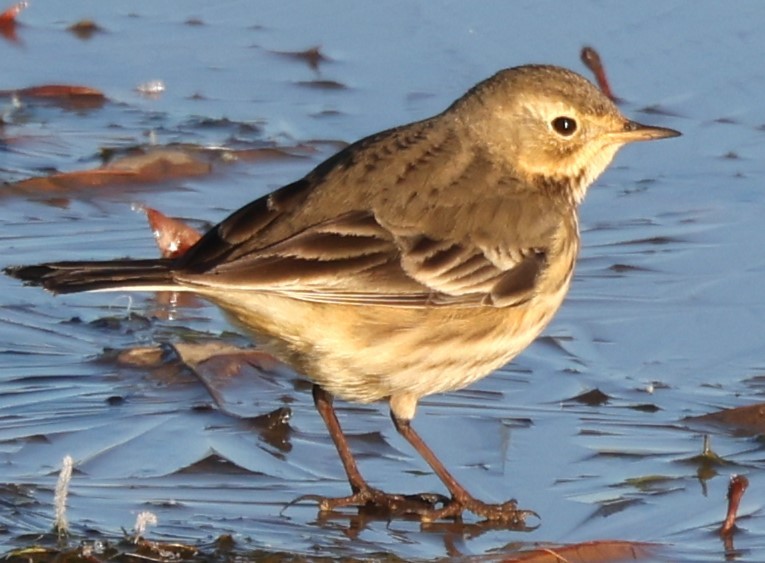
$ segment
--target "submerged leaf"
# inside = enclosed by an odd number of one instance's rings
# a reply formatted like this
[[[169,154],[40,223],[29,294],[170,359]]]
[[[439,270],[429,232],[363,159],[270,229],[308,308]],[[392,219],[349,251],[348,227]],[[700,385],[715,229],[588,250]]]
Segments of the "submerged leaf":
[[[36,177],[9,184],[10,189],[23,192],[38,191],[44,192],[77,190],[87,188],[159,182],[181,177],[198,176],[208,174],[212,168],[210,162],[194,153],[178,149],[165,149],[161,148],[135,155],[131,155],[116,159],[99,168],[81,171],[58,173],[43,177]]]
[[[86,98],[105,100],[105,96],[101,91],[91,87],[76,85],[54,84],[47,84],[38,86],[23,88],[10,92],[23,97],[44,98]],[[3,94],[8,94],[8,91],[4,91]]]
[[[282,426],[290,416],[281,409],[273,410],[273,405],[279,403],[281,398],[292,386],[291,372],[278,360],[266,352],[250,348],[242,348],[217,341],[190,343],[178,342],[172,345],[181,360],[199,379],[204,385],[218,408],[223,412],[237,418],[251,419],[262,418],[265,427]]]
[[[610,398],[607,394],[596,388],[567,399],[566,402],[575,402],[591,406],[599,406],[607,403]]]
[[[749,435],[754,434],[765,434],[765,403],[758,403],[756,404],[726,409],[704,415],[692,417],[686,417],[686,421],[694,423],[711,424],[725,426]]]
[[[279,55],[297,60],[305,61],[313,70],[318,70],[320,64],[329,61],[330,59],[322,53],[320,46],[316,46],[302,51],[290,52],[275,52]]]
[[[539,548],[515,557],[503,559],[503,563],[525,562],[530,563],[558,563],[562,561],[569,563],[579,562],[584,563],[612,562],[616,561],[639,560],[643,561],[656,555],[657,545],[646,543],[617,540],[601,540],[570,545],[544,548]]]
[[[20,193],[41,192],[67,192],[90,188],[135,185],[165,182],[182,178],[203,176],[212,173],[214,164],[227,164],[235,162],[297,157],[301,153],[311,149],[304,146],[297,146],[291,149],[266,147],[239,149],[223,149],[184,144],[161,147],[152,146],[131,149],[128,153],[115,156],[113,151],[104,149],[103,153],[107,162],[99,168],[67,172],[54,173],[47,176],[34,177],[7,184],[6,189]],[[61,96],[66,96],[66,87],[50,86],[38,91],[36,95],[55,97],[58,91]]]
[[[90,39],[93,35],[104,31],[94,20],[85,19],[77,22],[69,27],[68,30],[81,39],[85,40]]]

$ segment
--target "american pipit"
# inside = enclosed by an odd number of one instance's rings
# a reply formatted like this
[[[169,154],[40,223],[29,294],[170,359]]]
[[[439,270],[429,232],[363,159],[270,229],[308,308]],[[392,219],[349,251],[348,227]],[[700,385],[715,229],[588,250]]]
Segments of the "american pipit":
[[[678,136],[675,130],[642,125],[624,118],[613,103],[584,78],[560,67],[532,65],[506,69],[475,86],[440,115],[363,138],[320,164],[307,176],[241,208],[207,233],[196,245],[179,258],[93,262],[61,262],[5,269],[8,274],[58,293],[111,290],[165,290],[194,292],[218,304],[270,351],[314,382],[314,400],[337,448],[353,493],[343,498],[313,497],[324,510],[351,505],[375,505],[391,510],[417,513],[424,520],[459,516],[465,509],[490,520],[519,525],[528,512],[517,509],[513,501],[490,505],[473,498],[449,473],[410,425],[420,397],[463,388],[511,360],[534,340],[559,308],[569,287],[579,247],[577,209],[588,188],[625,143]],[[448,489],[450,496],[420,495],[416,498],[384,493],[368,485],[359,472],[332,406],[332,397],[363,403],[387,399],[396,429],[422,455]]]

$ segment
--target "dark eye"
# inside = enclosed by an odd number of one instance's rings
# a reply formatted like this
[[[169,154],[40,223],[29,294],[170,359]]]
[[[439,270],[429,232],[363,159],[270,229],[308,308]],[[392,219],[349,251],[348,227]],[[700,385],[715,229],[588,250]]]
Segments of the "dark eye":
[[[553,128],[556,132],[562,136],[567,137],[572,135],[576,131],[577,127],[577,122],[572,118],[564,116],[556,118],[552,120],[551,124]]]

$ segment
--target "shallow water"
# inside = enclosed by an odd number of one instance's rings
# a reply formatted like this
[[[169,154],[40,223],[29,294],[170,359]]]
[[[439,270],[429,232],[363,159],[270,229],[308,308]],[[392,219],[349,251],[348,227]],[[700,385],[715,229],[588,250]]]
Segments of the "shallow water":
[[[54,297],[0,277],[0,552],[30,544],[53,525],[53,486],[64,454],[75,458],[68,517],[75,537],[119,537],[141,510],[152,510],[160,519],[146,537],[199,545],[230,533],[241,550],[289,551],[309,556],[396,557],[408,560],[497,555],[535,543],[571,543],[607,538],[657,542],[672,561],[765,560],[761,440],[714,429],[711,446],[727,463],[709,469],[693,459],[701,451],[703,433],[682,418],[762,400],[765,245],[762,224],[765,126],[763,5],[752,2],[725,8],[713,3],[528,3],[392,2],[370,4],[333,2],[35,2],[19,16],[15,39],[0,40],[4,68],[0,90],[54,83],[84,84],[104,91],[109,101],[90,110],[2,97],[0,175],[6,183],[50,173],[96,167],[101,149],[176,142],[234,148],[285,147],[299,156],[214,165],[212,174],[140,186],[22,194],[6,188],[0,209],[3,266],[31,261],[157,255],[145,218],[130,209],[137,202],[202,225],[305,173],[341,143],[440,111],[468,87],[503,67],[530,62],[556,63],[584,72],[578,50],[587,43],[599,49],[624,112],[638,120],[680,129],[682,138],[626,148],[592,190],[582,209],[583,251],[570,297],[543,337],[511,365],[462,392],[425,399],[413,424],[443,460],[477,496],[498,501],[511,497],[542,515],[540,528],[526,533],[467,526],[421,527],[417,522],[319,518],[315,506],[301,504],[279,512],[300,494],[346,495],[342,470],[303,380],[290,373],[254,380],[239,407],[248,418],[288,406],[292,416],[275,425],[219,411],[199,378],[169,362],[153,369],[124,365],[102,355],[106,348],[128,348],[203,336],[243,342],[212,306],[171,307],[151,294]],[[381,488],[399,491],[441,490],[437,481],[392,428],[385,407],[340,405],[340,414],[367,478]],[[732,553],[715,533],[724,516],[728,476],[743,472],[750,480]],[[88,17],[103,29],[86,40],[73,35],[66,27]],[[597,387],[611,398],[594,407],[568,399]],[[327,58],[315,68],[293,53],[317,46]],[[160,96],[142,96],[136,86],[161,79],[167,88]]]

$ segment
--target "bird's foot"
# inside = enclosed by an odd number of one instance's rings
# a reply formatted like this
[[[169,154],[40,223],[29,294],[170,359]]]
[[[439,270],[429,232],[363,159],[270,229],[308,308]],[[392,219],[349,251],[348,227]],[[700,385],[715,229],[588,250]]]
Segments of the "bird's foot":
[[[421,512],[420,516],[423,521],[428,522],[449,518],[460,519],[463,512],[468,511],[482,518],[487,522],[506,525],[513,528],[526,529],[526,518],[530,516],[539,518],[537,513],[530,510],[518,509],[515,499],[501,504],[493,504],[485,503],[474,498],[469,497],[461,500],[454,498],[450,499],[443,508]]]
[[[438,506],[445,507],[453,501],[448,497],[435,493],[424,493],[408,495],[387,493],[371,487],[367,487],[359,490],[353,494],[345,497],[326,497],[318,495],[303,495],[290,504],[306,500],[317,501],[320,511],[329,512],[340,508],[352,506],[367,509],[377,510],[396,515],[424,515],[439,510]]]
[[[392,515],[416,515],[422,522],[433,522],[446,519],[460,520],[465,511],[470,512],[481,518],[486,522],[521,529],[528,529],[525,520],[529,517],[540,518],[536,512],[518,508],[515,499],[499,504],[489,504],[471,497],[460,500],[435,493],[423,493],[408,495],[386,493],[371,487],[361,489],[353,494],[345,497],[326,497],[318,495],[304,495],[294,500],[291,504],[307,500],[318,502],[320,512],[329,512],[349,506],[382,512]]]

